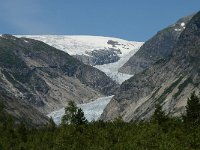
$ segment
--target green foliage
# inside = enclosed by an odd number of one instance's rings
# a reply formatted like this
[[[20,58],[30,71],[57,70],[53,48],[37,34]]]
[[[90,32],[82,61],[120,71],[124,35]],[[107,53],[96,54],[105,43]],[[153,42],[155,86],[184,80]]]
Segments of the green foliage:
[[[196,92],[193,92],[187,102],[186,111],[186,115],[184,116],[183,117],[185,123],[188,123],[196,125],[196,124],[200,124],[200,98],[194,93]]]
[[[4,108],[4,106],[2,102],[0,102],[0,112],[1,114]]]
[[[103,150],[107,149],[112,150],[128,150],[132,149],[145,150],[166,150],[170,149],[185,150],[200,149],[200,124],[198,124],[189,128],[178,118],[171,118],[165,115],[160,105],[156,105],[156,109],[151,121],[133,122],[124,122],[121,117],[118,118],[111,122],[105,122],[101,120],[88,123],[72,123],[59,126],[56,126],[51,117],[48,125],[42,128],[29,128],[23,123],[17,124],[13,124],[13,121],[10,121],[10,116],[5,113],[5,111],[0,111],[0,116],[3,112],[4,119],[0,119],[0,150],[70,150]],[[65,108],[69,114],[68,116],[74,116],[71,114],[80,114],[74,118],[79,118],[78,120],[84,116],[80,108],[79,110],[76,105],[70,102],[69,106]],[[189,100],[194,99],[198,99],[196,95],[193,93]],[[194,105],[188,105],[187,108],[189,108]],[[68,122],[73,121],[69,119]],[[192,121],[191,119],[186,121]]]
[[[65,109],[65,114],[62,118],[62,124],[67,124],[74,123],[75,118],[75,114],[76,114],[78,108],[74,102],[72,101],[71,100],[68,104],[68,105]]]
[[[157,101],[161,103],[164,101],[168,94],[172,92],[176,86],[180,83],[183,78],[184,77],[181,77],[174,82],[167,88],[165,89],[163,93],[162,93],[160,97],[156,98],[156,102]]]
[[[26,142],[27,140],[27,130],[25,125],[23,122],[21,123],[17,126],[16,131],[18,136],[22,142]]]
[[[87,119],[85,118],[84,113],[80,107],[77,111],[76,116],[75,114],[75,119],[74,123],[78,125],[84,124],[87,123]]]
[[[87,121],[85,117],[84,118],[84,113],[80,107],[79,109],[73,101],[71,101],[67,104],[69,105],[65,108],[65,114],[62,119],[62,124],[74,124],[79,125],[87,123]]]
[[[155,111],[152,117],[152,121],[158,123],[160,125],[164,124],[168,118],[165,114],[165,113],[162,109],[161,105],[159,104],[157,104],[155,108]]]
[[[178,92],[173,95],[174,98],[176,99],[185,88],[186,88],[188,84],[193,83],[192,78],[190,77],[188,77],[183,83],[178,86]]]
[[[50,131],[54,131],[56,129],[56,125],[52,117],[50,117],[49,122],[47,126],[47,127]]]
[[[70,124],[64,126],[56,127],[55,130],[50,130],[46,127],[38,129],[26,129],[23,126],[11,129],[2,129],[0,126],[0,143],[1,149],[9,150],[11,149],[16,150],[20,149],[31,150],[63,150],[67,149],[72,150],[81,150],[85,149],[92,150],[100,150],[109,149],[113,150],[120,149],[148,149],[152,150],[169,149],[200,149],[200,126],[189,130],[180,122],[175,119],[171,119],[167,122],[166,130],[161,130],[160,125],[154,122],[142,122],[138,123],[132,122],[128,123],[121,121],[107,122],[99,121],[81,125],[74,125]],[[27,138],[22,138],[24,134]],[[25,129],[25,132],[21,129]]]

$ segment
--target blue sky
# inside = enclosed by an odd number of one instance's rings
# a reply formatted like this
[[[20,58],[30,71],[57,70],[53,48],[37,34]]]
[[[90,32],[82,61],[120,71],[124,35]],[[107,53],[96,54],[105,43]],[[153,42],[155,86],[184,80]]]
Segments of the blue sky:
[[[96,35],[117,37],[129,40],[145,41],[155,34],[156,32],[173,23],[183,16],[189,15],[200,10],[200,0],[0,0],[0,33],[19,34],[55,34],[78,35]]]

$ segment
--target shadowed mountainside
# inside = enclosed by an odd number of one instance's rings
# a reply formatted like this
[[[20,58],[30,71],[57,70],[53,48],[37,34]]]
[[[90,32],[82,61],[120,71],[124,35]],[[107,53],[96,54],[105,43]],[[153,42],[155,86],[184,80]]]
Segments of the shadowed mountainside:
[[[0,38],[0,92],[2,92],[12,99],[16,99],[14,101],[10,101],[6,106],[10,113],[17,117],[23,117],[20,112],[27,114],[27,118],[34,120],[38,119],[38,122],[44,123],[44,118],[32,114],[41,114],[45,115],[53,110],[58,109],[66,105],[71,100],[77,103],[89,102],[91,99],[95,99],[103,95],[113,95],[119,86],[103,73],[97,69],[90,66],[86,65],[64,52],[50,46],[42,42],[25,38],[19,38],[9,35],[2,35]],[[23,111],[22,107],[30,107],[28,114],[27,110]],[[10,109],[12,107],[15,109]]]

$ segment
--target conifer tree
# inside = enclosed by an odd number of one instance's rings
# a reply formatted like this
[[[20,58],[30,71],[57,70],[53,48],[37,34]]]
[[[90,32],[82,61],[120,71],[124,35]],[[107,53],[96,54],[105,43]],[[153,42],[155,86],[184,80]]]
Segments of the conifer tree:
[[[155,111],[152,117],[152,119],[153,121],[158,123],[160,125],[166,121],[167,120],[167,116],[166,116],[164,111],[162,110],[162,106],[160,104],[156,104]]]
[[[5,116],[3,112],[4,106],[2,102],[0,102],[0,123],[2,123],[4,119]]]
[[[52,117],[49,119],[49,122],[47,126],[49,130],[54,131],[56,129],[56,125]]]
[[[65,114],[62,119],[62,124],[75,124],[79,125],[82,124],[87,123],[87,119],[84,117],[84,113],[80,107],[79,109],[73,101],[70,101],[68,105],[65,109]]]
[[[3,111],[4,107],[3,103],[1,101],[0,103],[0,113]]]
[[[75,121],[75,116],[78,108],[74,102],[72,101],[71,100],[68,104],[68,105],[65,109],[65,114],[62,118],[62,124],[71,124],[69,123],[73,124]]]
[[[76,115],[75,116],[75,124],[79,125],[87,123],[87,119],[85,118],[84,113],[80,107],[77,111]]]
[[[17,130],[17,132],[19,136],[19,138],[20,138],[22,142],[26,142],[27,140],[27,129],[24,123],[22,122],[18,125]]]
[[[183,116],[184,121],[185,123],[200,124],[200,98],[194,93],[196,92],[193,92],[190,97],[190,99],[189,97],[187,103],[186,108],[186,112],[185,116]]]

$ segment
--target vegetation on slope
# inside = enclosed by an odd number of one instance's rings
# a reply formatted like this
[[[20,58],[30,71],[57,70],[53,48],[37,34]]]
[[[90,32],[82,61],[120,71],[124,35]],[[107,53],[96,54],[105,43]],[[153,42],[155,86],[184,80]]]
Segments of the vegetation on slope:
[[[150,121],[138,122],[130,122],[128,123],[124,122],[119,118],[112,122],[107,122],[99,121],[90,123],[86,122],[66,124],[56,127],[51,118],[50,121],[45,127],[39,129],[33,128],[27,128],[23,123],[16,125],[12,120],[8,114],[7,116],[1,104],[0,111],[0,149],[5,150],[17,149],[24,150],[47,150],[51,150],[81,149],[94,150],[114,149],[112,150],[121,149],[153,149],[151,150],[160,149],[181,149],[183,150],[200,149],[200,124],[199,120],[200,116],[194,114],[199,114],[200,109],[196,109],[200,104],[200,98],[193,93],[188,100],[188,104],[186,107],[186,112],[183,122],[181,118],[171,118],[164,113],[160,105],[157,105],[155,112]],[[66,109],[66,113],[68,120],[72,119],[78,115],[73,116],[77,107],[72,105]]]

